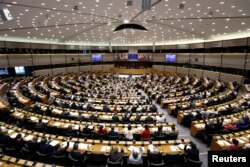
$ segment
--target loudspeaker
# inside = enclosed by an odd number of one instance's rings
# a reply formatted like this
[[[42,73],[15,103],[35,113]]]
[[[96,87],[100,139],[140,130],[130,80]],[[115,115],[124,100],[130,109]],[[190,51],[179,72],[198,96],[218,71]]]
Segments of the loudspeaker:
[[[150,10],[151,8],[151,0],[142,0],[141,9],[142,11],[146,10]]]
[[[111,39],[109,42],[109,51],[112,52]]]
[[[9,21],[13,19],[13,18],[8,8],[5,8],[0,10],[0,14],[3,20],[5,21]]]
[[[153,43],[153,52],[155,52],[155,40]]]

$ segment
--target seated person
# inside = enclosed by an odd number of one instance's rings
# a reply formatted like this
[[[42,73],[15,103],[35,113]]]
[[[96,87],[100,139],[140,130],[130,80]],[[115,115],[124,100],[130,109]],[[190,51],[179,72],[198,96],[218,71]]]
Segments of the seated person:
[[[58,144],[54,147],[54,151],[52,152],[52,156],[58,157],[62,157],[66,155],[67,154],[67,150],[69,146],[69,141],[68,141],[66,146],[64,148],[62,144],[60,144],[62,145]]]
[[[127,112],[123,114],[122,117],[122,122],[127,123],[130,121],[130,114],[128,114]]]
[[[141,164],[142,166],[143,162],[142,158],[142,154],[143,152],[141,147],[139,150],[139,152],[135,150],[134,149],[128,159],[128,165],[129,163],[138,165]]]
[[[133,136],[134,132],[132,129],[132,127],[133,126],[129,125],[128,126],[124,131],[125,138],[129,140],[133,140]]]
[[[108,132],[108,136],[119,136],[119,133],[114,130],[114,127],[111,127],[111,130]]]
[[[102,134],[100,135],[105,134],[107,133],[107,129],[102,125],[100,125],[98,130],[97,133],[98,134]]]
[[[201,160],[199,158],[199,150],[197,148],[195,143],[191,142],[190,145],[185,145],[184,149],[185,155],[186,158],[192,160],[197,161]]]
[[[142,131],[141,136],[141,140],[149,140],[150,138],[150,130],[148,126],[149,125],[145,125],[145,129]]]
[[[64,134],[68,136],[72,136],[76,134],[76,133],[75,129],[74,131],[72,125],[70,125],[65,129]]]
[[[114,113],[112,117],[112,121],[116,123],[118,123],[120,121],[118,116],[117,113]]]
[[[41,117],[37,123],[36,122],[35,128],[37,128],[41,129],[45,127],[44,122],[43,124],[42,119]]]
[[[115,106],[113,110],[111,112],[115,113],[119,112],[119,111],[116,106]]]
[[[250,151],[250,143],[246,143],[243,148],[243,150],[248,151]]]
[[[87,125],[83,128],[82,133],[85,134],[92,134],[92,129],[89,128],[89,125]]]
[[[148,115],[145,119],[145,123],[150,123],[154,122],[154,120],[152,116],[150,115]]]
[[[114,146],[111,150],[110,154],[109,155],[109,161],[112,162],[120,162],[122,159],[124,155],[124,153],[123,152],[119,152],[118,149],[118,147]]]
[[[162,129],[164,128],[161,126],[159,126],[157,130],[157,131],[154,132],[153,135],[155,137],[164,135]]]
[[[223,128],[223,124],[224,120],[222,117],[221,120],[218,116],[216,119],[216,122],[214,124],[214,128],[217,133],[220,134],[220,132]]]
[[[83,153],[82,155],[78,150],[78,143],[75,143],[72,150],[69,155],[69,156],[71,159],[80,161],[83,160],[86,155],[85,153],[87,152]]]
[[[93,113],[92,113],[90,117],[89,118],[90,121],[95,121],[93,122],[99,121],[99,119],[97,115]]]
[[[103,112],[109,112],[110,110],[107,104],[104,104],[103,107]]]
[[[25,144],[24,145],[22,148],[21,152],[26,151],[28,151],[32,153],[33,151],[33,153],[38,149],[39,143],[37,141],[37,137],[34,137]]]
[[[153,146],[152,149],[148,149],[148,154],[147,152],[148,157],[148,161],[151,163],[157,164],[161,164],[163,159],[162,156],[162,154],[160,153],[158,148]]]
[[[232,139],[232,141],[227,141],[230,143],[232,144],[228,147],[228,151],[240,151],[239,141],[236,139]]]
[[[51,141],[49,141],[45,138],[43,138],[39,145],[38,152],[39,150],[39,153],[46,155],[50,155],[53,151],[53,146],[52,146],[48,143]]]
[[[85,119],[83,115],[81,114],[83,113],[79,113],[79,116],[77,118],[78,121],[84,121]]]
[[[157,123],[161,123],[166,122],[166,119],[164,115],[162,114],[160,114],[160,115],[156,117],[156,121]]]
[[[139,122],[140,122],[141,116],[141,115],[137,113],[134,119],[134,123]]]

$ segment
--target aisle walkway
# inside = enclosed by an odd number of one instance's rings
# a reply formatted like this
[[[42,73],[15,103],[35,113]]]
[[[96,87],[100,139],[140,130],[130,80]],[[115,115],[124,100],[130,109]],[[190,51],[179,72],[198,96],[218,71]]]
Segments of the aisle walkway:
[[[177,123],[177,119],[175,117],[171,116],[167,113],[167,109],[162,109],[160,105],[159,105],[153,101],[153,105],[154,103],[157,107],[159,113],[163,113],[165,115],[167,122],[170,122],[175,124],[179,131],[178,139],[189,139],[195,143],[200,152],[200,159],[203,163],[201,167],[207,167],[207,151],[211,148],[207,148],[207,145],[203,143],[198,139],[191,136],[189,128],[186,127]],[[142,91],[141,90],[142,95],[148,97],[146,93]]]
[[[189,139],[195,143],[196,143],[198,150],[199,148],[200,154],[200,160],[203,161],[202,167],[207,167],[207,151],[210,149],[208,148],[207,148],[206,144],[202,143],[200,140],[195,138],[190,135],[190,131],[189,128],[186,127],[177,123],[177,119],[175,117],[171,116],[167,113],[167,109],[162,109],[159,105],[154,102],[153,102],[157,107],[159,113],[164,113],[164,114],[166,118],[167,122],[171,122],[175,124],[179,131],[178,139]]]

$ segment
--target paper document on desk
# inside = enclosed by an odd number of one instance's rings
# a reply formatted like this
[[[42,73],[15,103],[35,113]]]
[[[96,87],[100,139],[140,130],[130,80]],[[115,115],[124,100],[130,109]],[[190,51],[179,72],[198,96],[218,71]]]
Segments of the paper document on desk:
[[[55,146],[59,143],[58,141],[54,140],[49,143],[49,144],[54,147]]]
[[[102,146],[101,148],[101,152],[108,152],[110,150],[110,146]]]
[[[218,140],[218,144],[220,145],[224,145],[228,146],[232,145],[230,143],[224,140]]]
[[[178,147],[174,146],[170,146],[170,150],[173,151],[178,151]]]
[[[80,143],[78,146],[78,148],[85,150],[88,150],[89,144]]]
[[[163,127],[163,131],[172,131],[171,127]]]
[[[139,153],[140,151],[140,147],[138,147],[131,146],[127,149],[132,152],[132,151],[137,152]],[[144,147],[141,147],[142,149],[142,153],[144,151]]]
[[[54,126],[59,127],[61,126],[61,123],[60,122],[56,122],[55,121]]]
[[[184,144],[179,144],[178,147],[179,148],[183,150],[184,150],[185,146]],[[191,147],[189,145],[185,148],[187,149],[191,149]]]
[[[149,145],[148,146],[148,150],[150,150],[150,152],[153,152],[155,147],[153,147],[155,146],[151,144]]]
[[[33,135],[29,135],[25,137],[24,140],[28,141],[32,140],[34,136]]]

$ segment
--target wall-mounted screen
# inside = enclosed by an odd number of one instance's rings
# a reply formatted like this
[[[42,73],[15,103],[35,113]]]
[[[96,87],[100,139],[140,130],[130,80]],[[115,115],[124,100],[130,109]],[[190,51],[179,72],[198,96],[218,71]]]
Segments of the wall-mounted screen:
[[[176,61],[176,55],[174,54],[169,54],[165,55],[165,61],[169,63],[175,63]]]
[[[138,53],[133,54],[121,53],[123,54],[119,54],[118,60],[129,61],[149,61],[150,59],[149,60],[149,55],[147,54],[136,54]]]
[[[138,54],[128,54],[128,59],[131,60],[138,60]]]
[[[24,66],[18,66],[20,67],[15,67],[15,73],[18,74],[25,74],[25,70]]]
[[[0,75],[8,75],[8,69],[6,68],[0,68]]]
[[[92,62],[98,62],[102,61],[102,55],[100,54],[93,54],[92,57]]]

